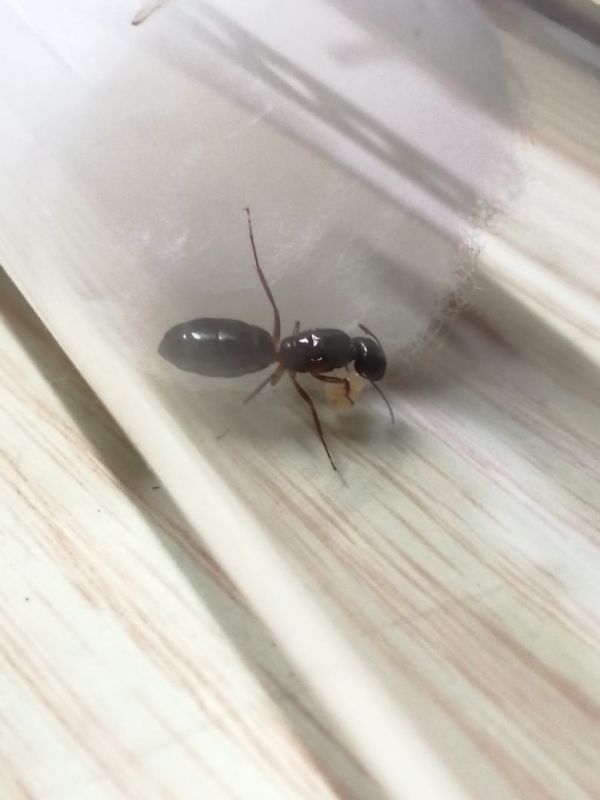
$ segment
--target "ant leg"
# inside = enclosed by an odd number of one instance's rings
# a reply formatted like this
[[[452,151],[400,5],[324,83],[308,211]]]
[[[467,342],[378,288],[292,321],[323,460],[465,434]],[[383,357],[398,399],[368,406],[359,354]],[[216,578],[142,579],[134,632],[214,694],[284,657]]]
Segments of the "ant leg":
[[[300,321],[296,321],[294,326],[292,336],[297,336],[299,332],[300,328]]]
[[[278,382],[286,369],[281,365],[279,365],[276,370],[263,381],[253,390],[251,394],[246,397],[242,403],[242,407],[246,405],[270,383],[273,387]],[[229,432],[229,428],[226,429],[215,437],[220,440],[225,437]]]
[[[259,394],[261,390],[269,384],[273,387],[279,381],[282,376],[285,369],[283,365],[279,365],[276,370],[263,381],[244,399],[242,406],[246,405]]]
[[[345,397],[353,406],[354,402],[350,394],[351,388],[350,381],[347,379],[334,376],[324,375],[316,373],[311,373],[312,377],[322,382],[340,384],[344,384],[345,390]]]
[[[274,313],[274,325],[272,338],[276,348],[279,344],[281,328],[280,315],[272,293],[264,274],[260,266],[254,239],[251,217],[249,207],[244,208],[246,213],[248,222],[250,240],[256,267],[259,279],[272,306]]]
[[[285,366],[281,363],[271,377],[271,386],[275,386],[279,381],[283,375],[286,370]]]
[[[338,471],[336,467],[329,449],[325,440],[321,424],[313,402],[308,394],[297,381],[294,375],[290,374],[290,377],[297,391],[303,400],[309,405],[317,433],[326,452],[334,471]]]

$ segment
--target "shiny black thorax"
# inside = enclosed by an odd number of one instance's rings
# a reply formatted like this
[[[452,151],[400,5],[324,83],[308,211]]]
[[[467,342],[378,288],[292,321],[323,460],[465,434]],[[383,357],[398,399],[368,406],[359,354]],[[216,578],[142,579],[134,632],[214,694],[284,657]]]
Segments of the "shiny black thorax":
[[[318,328],[299,332],[294,335],[286,337],[281,341],[279,352],[279,360],[289,372],[308,373],[322,373],[329,372],[349,364],[354,361],[354,347],[352,338],[342,331],[335,329]]]

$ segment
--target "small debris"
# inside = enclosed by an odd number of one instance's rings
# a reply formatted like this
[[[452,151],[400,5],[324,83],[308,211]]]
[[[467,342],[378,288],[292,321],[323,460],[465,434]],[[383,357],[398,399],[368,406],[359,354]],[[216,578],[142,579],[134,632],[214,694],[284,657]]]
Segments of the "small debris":
[[[325,394],[327,405],[333,410],[337,411],[349,408],[356,399],[364,387],[365,381],[356,373],[340,373],[338,377],[347,378],[350,383],[349,400],[346,394],[346,390],[344,384],[329,383],[325,384]]]
[[[134,27],[140,25],[148,19],[152,14],[158,10],[165,4],[166,0],[161,0],[161,1],[145,7],[139,10],[135,15],[131,23]]]

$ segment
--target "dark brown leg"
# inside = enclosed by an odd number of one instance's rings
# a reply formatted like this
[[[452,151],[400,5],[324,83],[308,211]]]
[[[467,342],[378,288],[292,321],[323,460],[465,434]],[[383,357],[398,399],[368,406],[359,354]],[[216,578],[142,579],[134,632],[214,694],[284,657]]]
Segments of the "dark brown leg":
[[[255,264],[260,281],[271,304],[274,312],[274,318],[273,339],[276,349],[279,343],[281,328],[279,311],[276,304],[272,293],[265,276],[260,266],[254,239],[250,211],[249,207],[245,207],[245,211],[248,219],[249,233]]]
[[[354,402],[350,395],[351,388],[350,381],[347,379],[341,378],[334,376],[323,375],[318,373],[311,373],[312,377],[323,382],[330,383],[340,384],[344,384],[345,388],[345,395],[347,400],[352,404],[354,404]]]
[[[281,365],[279,365],[276,370],[263,381],[246,397],[242,403],[242,407],[247,404],[259,394],[261,390],[265,388],[270,383],[273,387],[278,382],[286,369]],[[226,428],[223,432],[217,435],[216,439],[223,439],[228,433],[230,428]]]
[[[299,332],[300,328],[300,321],[296,321],[294,326],[292,335],[295,336],[297,336]]]
[[[392,407],[387,398],[381,389],[377,385],[374,381],[369,381],[372,386],[377,392],[381,397],[385,403],[389,411],[391,419],[392,424],[395,424],[395,418],[394,413]]]
[[[344,384],[346,398],[350,403],[355,404],[350,395],[351,387],[349,379],[341,378],[336,376],[324,375],[320,373],[310,373],[312,377],[320,381],[328,383],[340,384]]]
[[[284,365],[279,365],[276,370],[256,387],[243,401],[242,406],[246,405],[259,394],[261,390],[269,384],[273,387],[279,381],[285,370]]]
[[[334,471],[338,471],[336,467],[329,449],[325,440],[321,424],[313,402],[308,394],[297,381],[294,375],[290,374],[290,377],[297,391],[303,400],[309,405],[317,433],[321,441],[329,459],[332,467]]]

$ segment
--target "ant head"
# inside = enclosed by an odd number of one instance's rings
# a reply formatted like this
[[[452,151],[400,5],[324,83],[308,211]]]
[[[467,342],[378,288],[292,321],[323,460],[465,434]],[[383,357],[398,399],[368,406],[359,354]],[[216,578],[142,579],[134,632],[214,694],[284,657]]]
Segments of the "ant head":
[[[377,336],[370,331],[365,325],[359,324],[359,328],[365,332],[369,338],[365,337],[355,337],[353,340],[354,354],[354,365],[357,373],[361,376],[372,382],[382,379],[386,371],[387,361],[380,341]]]
[[[357,373],[368,380],[383,400],[388,408],[392,423],[396,422],[392,407],[382,391],[374,382],[383,378],[386,370],[387,363],[380,339],[361,323],[359,327],[370,337],[357,337],[353,338],[354,360],[354,365]]]
[[[354,366],[358,374],[370,381],[377,381],[383,378],[386,370],[387,362],[383,349],[379,341],[373,338],[361,337],[356,337],[353,339],[354,353]]]

